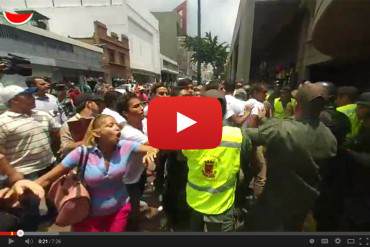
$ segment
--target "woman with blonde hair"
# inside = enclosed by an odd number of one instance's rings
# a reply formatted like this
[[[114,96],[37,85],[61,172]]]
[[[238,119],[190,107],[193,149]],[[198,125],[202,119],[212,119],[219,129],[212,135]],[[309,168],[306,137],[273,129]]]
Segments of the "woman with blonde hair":
[[[91,207],[89,217],[81,222],[72,226],[72,230],[78,232],[120,232],[125,231],[127,223],[128,216],[131,210],[131,206],[128,199],[128,194],[122,179],[126,171],[127,162],[132,152],[144,153],[143,162],[147,164],[154,161],[158,150],[151,147],[134,142],[125,140],[120,141],[121,129],[113,117],[105,115],[99,115],[92,121],[85,137],[85,145],[87,148],[88,158],[83,178],[87,189],[89,191],[91,199]],[[35,181],[45,188],[61,176],[67,173],[78,165],[82,147],[77,147],[63,159],[63,161],[52,170]]]

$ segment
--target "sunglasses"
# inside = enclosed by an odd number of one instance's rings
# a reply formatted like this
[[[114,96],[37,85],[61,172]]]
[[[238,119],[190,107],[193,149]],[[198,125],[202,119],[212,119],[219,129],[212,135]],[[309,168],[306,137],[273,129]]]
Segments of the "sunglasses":
[[[166,95],[167,97],[168,93],[166,92],[159,92],[158,94],[161,96],[165,96]]]

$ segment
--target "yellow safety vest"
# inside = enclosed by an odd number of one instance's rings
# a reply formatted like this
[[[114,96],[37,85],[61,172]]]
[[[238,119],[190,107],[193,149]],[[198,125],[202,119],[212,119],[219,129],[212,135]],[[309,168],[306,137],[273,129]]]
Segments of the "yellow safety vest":
[[[357,107],[357,104],[349,104],[344,106],[338,107],[335,109],[340,112],[341,112],[346,115],[349,119],[351,124],[351,131],[348,135],[349,138],[353,138],[357,136],[359,132],[361,125],[361,121],[358,119],[356,111]]]
[[[281,119],[283,119],[287,117],[289,117],[286,112],[286,111],[283,106],[281,101],[280,98],[276,98],[274,101],[274,110],[273,117]],[[297,101],[293,98],[292,97],[290,102],[288,102],[287,106],[287,108],[289,104],[293,109],[293,112],[295,112],[295,109],[297,105]]]
[[[222,141],[220,145],[214,149],[202,150],[182,150],[183,154],[188,158],[187,162],[189,170],[188,175],[188,180],[186,188],[186,197],[188,205],[196,211],[206,214],[216,215],[221,214],[232,207],[234,203],[237,177],[240,167],[240,153],[242,141],[242,134],[240,129],[235,127],[223,126]]]

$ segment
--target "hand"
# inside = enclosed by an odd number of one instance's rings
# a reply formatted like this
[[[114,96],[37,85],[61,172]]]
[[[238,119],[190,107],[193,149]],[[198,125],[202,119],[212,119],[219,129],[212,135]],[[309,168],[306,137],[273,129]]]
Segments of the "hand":
[[[261,119],[265,117],[266,117],[267,110],[266,110],[264,106],[263,108],[258,110],[258,115],[259,119]]]
[[[12,188],[16,193],[18,196],[22,196],[23,195],[28,191],[37,196],[40,200],[44,198],[45,196],[45,192],[44,190],[40,185],[35,182],[28,180],[23,179],[25,180],[20,180],[15,183]]]
[[[151,151],[147,152],[145,156],[143,158],[143,163],[147,165],[145,166],[151,166],[154,162],[154,161],[157,156],[157,151]]]
[[[251,105],[246,105],[244,109],[244,114],[245,116],[249,116],[253,108]]]
[[[2,72],[6,67],[7,66],[3,63],[0,63],[0,72]]]
[[[11,207],[15,207],[19,206],[18,199],[18,197],[16,193],[13,189],[7,187],[0,190],[0,207],[4,207],[7,208]]]

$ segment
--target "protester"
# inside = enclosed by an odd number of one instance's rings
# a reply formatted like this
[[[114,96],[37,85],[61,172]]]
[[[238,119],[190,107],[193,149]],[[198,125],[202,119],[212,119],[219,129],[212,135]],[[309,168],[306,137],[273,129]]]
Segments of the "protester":
[[[145,89],[143,85],[138,84],[135,89],[135,93],[140,100],[145,103],[148,102],[148,98],[149,99],[146,93],[145,94]]]
[[[65,112],[59,112],[58,103],[58,99],[53,95],[49,93],[50,91],[50,82],[46,81],[44,77],[39,76],[41,77],[34,76],[36,77],[31,77],[26,79],[26,85],[29,87],[34,87],[38,90],[35,93],[35,101],[36,105],[35,110],[37,110],[45,112],[51,115],[60,126],[67,120],[67,118],[64,113]]]
[[[61,122],[65,122],[67,120],[63,119],[62,120],[61,116],[65,115],[67,119],[75,115],[75,107],[72,100],[67,96],[67,87],[65,84],[59,83],[52,86],[58,101],[57,100],[59,115],[60,119],[61,118]]]
[[[242,126],[244,130],[246,127],[253,128],[258,128],[261,124],[261,119],[263,119],[260,115],[266,116],[268,112],[266,108],[265,102],[267,91],[267,86],[261,83],[257,83],[252,86],[251,91],[251,97],[246,103],[246,109],[251,109],[250,113],[247,119]],[[251,162],[251,166],[253,167],[253,171],[248,172],[251,174],[254,174],[253,179],[251,182],[250,186],[253,192],[253,197],[258,197],[262,192],[264,188],[266,181],[267,166],[265,156],[265,150],[263,146],[253,146]]]
[[[186,159],[180,150],[171,151],[167,150],[161,150],[158,156],[159,156],[156,162],[156,178],[154,182],[155,187],[163,206],[166,218],[162,224],[162,230],[183,232],[190,231],[190,222],[191,210],[186,201],[186,189],[188,170]],[[188,96],[188,90],[177,90],[177,95],[173,96]]]
[[[177,94],[181,94],[183,96],[193,96],[194,92],[194,87],[193,83],[190,79],[186,78],[184,79],[182,79],[177,82],[178,91],[180,91],[181,92]]]
[[[170,96],[168,88],[162,83],[157,83],[153,85],[150,92],[150,100],[151,100],[157,97],[168,97]],[[144,108],[144,115],[147,116],[148,112],[148,106],[147,104]]]
[[[167,87],[162,83],[157,83],[152,86],[150,95],[151,99],[155,98],[156,97],[164,97],[169,96],[169,92]]]
[[[21,173],[27,178],[34,179],[51,167],[55,160],[54,156],[51,149],[52,143],[58,136],[59,126],[51,116],[45,112],[34,110],[35,106],[35,99],[32,94],[36,91],[34,88],[24,89],[18,86],[6,86],[0,93],[0,97],[4,103],[8,104],[9,108],[7,111],[0,115],[0,152],[4,154],[7,160]]]
[[[104,98],[105,107],[101,114],[103,114],[112,116],[121,127],[123,127],[126,122],[127,122],[125,118],[123,118],[119,112],[117,107],[118,103],[122,96],[122,94],[118,92],[114,91],[109,91],[105,93]]]
[[[72,230],[78,232],[120,232],[125,231],[128,217],[132,207],[128,201],[128,196],[126,188],[122,181],[126,171],[127,163],[130,158],[130,154],[138,152],[145,154],[142,161],[148,164],[154,161],[157,151],[151,147],[142,145],[136,142],[120,140],[120,127],[113,117],[105,115],[98,115],[91,123],[84,140],[84,144],[88,149],[88,160],[84,176],[84,181],[90,194],[91,200],[91,207],[90,216],[81,222],[72,226]],[[77,147],[63,159],[63,161],[52,170],[35,181],[45,188],[62,175],[66,174],[78,164],[81,150],[81,147]]]
[[[83,144],[83,138],[86,132],[88,126],[91,120],[102,112],[104,108],[103,102],[103,98],[99,97],[100,96],[89,94],[91,95],[82,94],[77,97],[75,102],[76,106],[76,114],[65,123],[63,125],[60,131],[61,146],[59,152],[64,156],[77,147]]]
[[[70,81],[68,81],[65,83],[68,89],[67,92],[68,99],[69,97],[76,106],[76,100],[79,95],[81,95],[81,90],[75,85],[76,84]]]
[[[34,180],[41,176],[51,169],[55,163],[56,159],[53,153],[57,153],[59,147],[53,144],[59,141],[59,126],[49,114],[41,111],[33,110],[35,107],[35,98],[32,96],[36,89],[32,88],[25,89],[14,85],[3,88],[0,93],[0,97],[2,102],[8,105],[9,109],[0,116],[0,153],[5,155],[5,162],[9,162],[23,177],[30,180]],[[24,208],[24,215],[33,219],[27,227],[36,230],[39,222],[39,201],[34,200],[30,200]],[[53,215],[52,207],[48,205],[49,211],[49,216]]]
[[[125,174],[123,180],[127,188],[130,199],[132,211],[130,217],[128,229],[131,231],[135,231],[139,230],[140,200],[143,194],[146,182],[146,168],[142,163],[142,154],[132,154],[127,165],[127,169]],[[127,122],[121,130],[121,140],[128,140],[137,142],[141,144],[148,144],[148,137],[143,131],[143,127],[144,113],[141,101],[134,93],[128,93],[119,100],[117,107],[118,111],[127,119]]]
[[[227,107],[226,112],[224,119],[225,119],[227,125],[241,127],[248,118],[252,110],[247,107],[247,102],[239,100],[233,96],[233,91],[234,93],[235,89],[234,85],[230,82],[231,83],[225,83],[224,87],[225,91],[225,95],[226,103]]]
[[[244,85],[243,81],[240,81],[235,84],[235,90],[233,94],[234,97],[238,99],[243,101],[247,101],[248,99],[248,94],[246,90],[245,89],[243,83]]]
[[[42,199],[44,195],[44,190],[36,183],[29,180],[24,180],[23,174],[17,172],[15,168],[10,165],[3,154],[0,154],[0,175],[7,176],[7,180],[6,187],[0,186],[0,231],[16,231],[20,229],[31,231],[35,231],[38,226],[38,214],[32,214],[27,204],[33,196],[37,198],[33,201],[38,201]]]

